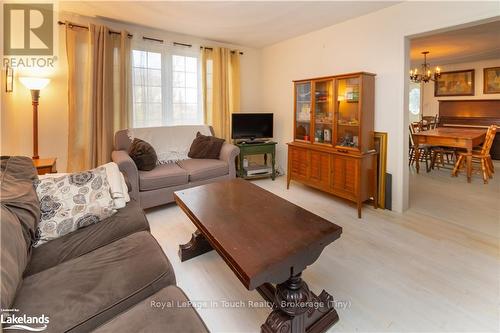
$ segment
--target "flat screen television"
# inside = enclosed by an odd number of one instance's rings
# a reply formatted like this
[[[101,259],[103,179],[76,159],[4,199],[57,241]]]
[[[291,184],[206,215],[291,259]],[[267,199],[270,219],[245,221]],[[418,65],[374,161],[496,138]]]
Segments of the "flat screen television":
[[[273,113],[232,113],[232,139],[239,139],[250,140],[268,138],[273,138]]]

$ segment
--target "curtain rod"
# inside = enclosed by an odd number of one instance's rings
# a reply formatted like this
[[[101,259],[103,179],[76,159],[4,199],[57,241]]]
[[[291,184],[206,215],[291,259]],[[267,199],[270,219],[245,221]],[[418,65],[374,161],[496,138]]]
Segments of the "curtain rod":
[[[89,30],[89,28],[86,26],[81,25],[72,23],[68,23],[69,27],[76,27]],[[109,29],[109,33],[112,34],[121,34],[121,32],[110,30]],[[66,25],[66,23],[61,21],[58,21],[58,24],[61,25]],[[132,38],[133,36],[132,34],[128,34],[128,38]]]
[[[156,38],[143,36],[142,39],[145,40],[153,41],[161,43],[165,43],[163,39],[158,39]],[[88,30],[88,26],[85,26],[69,22],[69,27],[76,27],[86,29]],[[173,42],[173,45],[176,46],[192,47],[192,45],[190,44],[183,43],[177,42]],[[121,34],[121,32],[116,31],[112,30],[108,30],[110,34]],[[212,47],[206,47],[200,46],[200,49],[214,50],[213,49]],[[66,23],[61,21],[57,21],[59,25],[66,25]],[[132,38],[133,36],[132,34],[128,34],[128,38]],[[239,51],[239,54],[241,55],[245,54],[243,52]],[[234,50],[230,52],[233,53],[238,52]]]
[[[143,36],[142,39],[145,40],[153,41],[161,43],[164,43],[164,41],[165,40],[156,38]],[[69,27],[76,27],[89,30],[88,29],[88,27],[83,25],[75,24],[70,22],[68,23]],[[178,46],[192,47],[192,45],[190,44],[181,43],[177,42],[173,42],[173,45]],[[112,30],[108,30],[110,34],[121,34],[121,32],[116,31]],[[59,25],[66,25],[66,23],[61,21],[57,21]],[[132,38],[133,36],[132,34],[128,34],[128,38]]]
[[[212,47],[208,47],[200,46],[200,49],[214,50],[213,49]],[[234,50],[232,50],[231,53],[234,53],[239,52],[240,55],[244,55],[244,53],[240,51]]]

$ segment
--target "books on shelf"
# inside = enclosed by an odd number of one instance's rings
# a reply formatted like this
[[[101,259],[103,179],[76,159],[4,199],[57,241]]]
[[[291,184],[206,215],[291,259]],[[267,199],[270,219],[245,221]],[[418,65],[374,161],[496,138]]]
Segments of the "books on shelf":
[[[353,126],[359,126],[359,121],[355,119],[353,119],[349,121],[345,120],[338,120],[338,125]]]

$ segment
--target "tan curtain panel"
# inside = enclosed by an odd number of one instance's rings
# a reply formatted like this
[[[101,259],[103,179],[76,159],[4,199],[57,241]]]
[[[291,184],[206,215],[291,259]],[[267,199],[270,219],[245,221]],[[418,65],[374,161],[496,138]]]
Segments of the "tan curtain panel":
[[[226,48],[221,48],[215,47],[211,49],[202,48],[201,52],[202,68],[202,80],[203,100],[205,123],[212,126],[217,137],[223,138],[229,142],[231,139],[231,114],[240,111],[240,56],[239,52],[233,52]]]
[[[130,51],[130,42],[127,31],[123,31],[119,34],[110,34],[108,27],[90,24],[88,30],[73,28],[67,23],[66,28],[66,44],[68,64],[68,91],[69,127],[68,150],[68,171],[79,171],[92,168],[110,161],[113,147],[113,139],[115,131],[128,127],[130,116]]]

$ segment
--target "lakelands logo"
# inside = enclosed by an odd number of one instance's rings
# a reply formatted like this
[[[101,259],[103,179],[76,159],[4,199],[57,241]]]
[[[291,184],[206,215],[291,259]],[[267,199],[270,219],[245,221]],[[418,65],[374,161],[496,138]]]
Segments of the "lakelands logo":
[[[3,330],[23,330],[35,332],[39,332],[44,331],[49,323],[49,317],[43,314],[38,316],[21,315],[17,315],[18,309],[2,309],[2,313],[0,315],[1,323]]]
[[[6,67],[53,67],[57,57],[55,51],[56,40],[54,14],[54,3],[3,3],[3,41],[4,51],[2,63]]]

